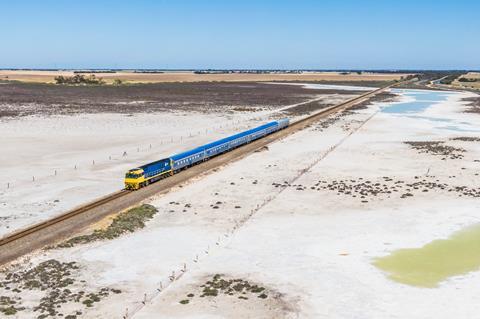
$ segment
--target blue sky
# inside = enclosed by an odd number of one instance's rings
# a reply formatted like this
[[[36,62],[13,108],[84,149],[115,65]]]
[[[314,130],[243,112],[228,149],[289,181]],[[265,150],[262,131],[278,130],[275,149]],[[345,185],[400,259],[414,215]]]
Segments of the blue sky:
[[[114,1],[48,1],[0,0],[0,68],[265,68],[319,68],[403,69],[408,68],[445,69],[480,69],[480,1],[404,0],[351,1],[267,0],[226,0]]]

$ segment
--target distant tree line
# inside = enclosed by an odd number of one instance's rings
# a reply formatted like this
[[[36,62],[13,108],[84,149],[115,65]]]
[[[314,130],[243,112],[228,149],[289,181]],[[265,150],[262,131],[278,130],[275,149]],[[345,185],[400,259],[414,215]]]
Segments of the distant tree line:
[[[348,75],[352,73],[353,72],[347,71],[343,71],[338,74],[343,75]],[[360,75],[364,72],[362,71],[356,71],[354,72],[358,75]]]
[[[93,74],[86,76],[82,74],[77,74],[73,76],[59,76],[55,77],[55,80],[56,84],[65,85],[101,85],[105,84],[105,82],[102,78],[98,78]]]
[[[75,74],[80,74],[84,73],[88,74],[93,73],[118,73],[114,70],[76,70],[72,72]]]
[[[208,69],[206,70],[196,70],[192,73],[197,74],[299,74],[303,73],[303,71],[297,70],[220,70]]]
[[[165,73],[164,71],[154,70],[134,70],[133,73],[139,73],[156,74],[161,74]]]

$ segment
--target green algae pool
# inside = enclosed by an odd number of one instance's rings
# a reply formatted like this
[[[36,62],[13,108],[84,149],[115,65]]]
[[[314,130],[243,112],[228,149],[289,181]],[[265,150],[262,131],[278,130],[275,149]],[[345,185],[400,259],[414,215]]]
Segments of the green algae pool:
[[[431,242],[420,248],[408,249],[400,249],[385,257],[377,258],[373,264],[380,269],[386,272],[391,279],[404,284],[421,287],[433,288],[437,286],[440,282],[453,276],[466,274],[480,269],[480,223],[455,233],[447,239],[436,240]]]

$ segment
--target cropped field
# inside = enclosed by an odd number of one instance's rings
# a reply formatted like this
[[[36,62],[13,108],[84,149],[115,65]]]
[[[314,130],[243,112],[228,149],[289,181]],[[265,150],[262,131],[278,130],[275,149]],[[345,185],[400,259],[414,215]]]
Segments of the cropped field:
[[[407,74],[366,73],[358,74],[357,73],[343,74],[336,72],[306,72],[299,74],[280,73],[264,74],[243,74],[238,73],[232,74],[195,74],[189,71],[181,72],[149,73],[137,73],[124,71],[113,73],[91,73],[98,77],[104,78],[107,84],[112,84],[115,79],[130,83],[181,82],[226,81],[230,82],[243,81],[265,82],[266,81],[390,81],[399,79]],[[27,82],[50,83],[54,83],[55,76],[74,76],[74,71],[45,71],[33,70],[29,71],[19,70],[0,70],[0,80],[7,80]]]

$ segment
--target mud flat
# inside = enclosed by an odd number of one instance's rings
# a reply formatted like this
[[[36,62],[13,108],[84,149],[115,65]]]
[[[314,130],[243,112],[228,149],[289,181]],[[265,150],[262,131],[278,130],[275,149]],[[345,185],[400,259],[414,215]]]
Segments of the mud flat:
[[[435,288],[426,288],[393,281],[387,272],[375,266],[376,259],[389,256],[399,249],[418,249],[435,240],[446,239],[456,232],[478,223],[478,175],[480,171],[479,118],[463,112],[467,107],[460,99],[473,96],[468,93],[451,93],[436,97],[425,91],[395,90],[402,98],[393,102],[381,101],[324,121],[275,143],[263,150],[147,202],[159,211],[142,228],[112,240],[96,241],[42,252],[19,261],[1,274],[0,279],[47,262],[78,267],[71,271],[71,294],[77,296],[80,290],[90,293],[109,292],[105,296],[89,298],[91,306],[83,303],[85,297],[69,300],[56,310],[66,315],[81,312],[82,317],[184,318],[189,317],[214,318],[222,317],[255,318],[450,318],[454,317],[471,318],[477,315],[477,303],[473,297],[480,293],[480,273],[474,269],[441,279]],[[17,302],[19,317],[34,317],[40,313],[34,309],[48,292],[29,286],[20,293],[0,288],[0,294]],[[433,142],[463,150],[462,157],[453,158],[421,151],[404,142]]]
[[[18,117],[30,115],[68,115],[109,113],[132,114],[177,111],[207,113],[234,113],[238,110],[247,109],[251,112],[259,111],[263,109],[273,109],[307,101],[320,96],[333,95],[356,94],[363,93],[352,91],[348,92],[340,88],[319,87],[315,89],[307,88],[302,85],[282,85],[250,82],[232,83],[228,82],[220,83],[209,82],[189,83],[164,83],[118,86],[66,86],[29,83],[17,83],[13,82],[0,86],[0,117]]]

